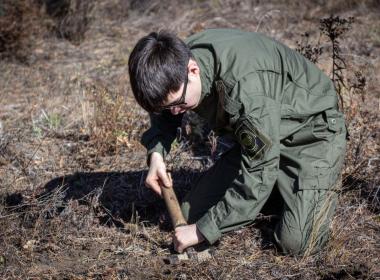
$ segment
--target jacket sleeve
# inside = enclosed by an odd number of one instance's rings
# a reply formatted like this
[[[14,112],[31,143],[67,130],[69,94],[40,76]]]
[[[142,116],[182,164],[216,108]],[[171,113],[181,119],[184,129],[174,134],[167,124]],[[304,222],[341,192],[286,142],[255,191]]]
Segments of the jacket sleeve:
[[[210,244],[214,243],[223,233],[251,223],[255,218],[270,194],[277,177],[279,162],[279,142],[280,104],[263,91],[265,85],[257,86],[260,81],[256,76],[244,79],[237,83],[233,90],[233,94],[239,98],[243,108],[234,127],[234,133],[241,150],[240,165],[239,175],[234,180],[230,186],[226,186],[227,190],[223,198],[206,212],[196,223],[199,230]]]
[[[181,126],[183,114],[173,115],[168,111],[164,111],[160,114],[155,114],[151,113],[150,116],[151,127],[146,131],[142,134],[141,143],[147,148],[147,162],[149,166],[150,155],[154,152],[158,152],[165,158],[170,151],[171,145],[176,137],[177,128]]]

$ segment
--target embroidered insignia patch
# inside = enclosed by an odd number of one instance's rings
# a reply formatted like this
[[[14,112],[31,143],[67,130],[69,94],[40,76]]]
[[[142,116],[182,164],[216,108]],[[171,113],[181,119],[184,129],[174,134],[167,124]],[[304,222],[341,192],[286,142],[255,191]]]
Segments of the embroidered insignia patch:
[[[262,133],[261,133],[247,120],[243,120],[240,124],[236,130],[236,135],[238,138],[238,140],[242,147],[245,153],[250,160],[259,159],[263,154],[263,152],[271,146],[271,142],[269,138]]]

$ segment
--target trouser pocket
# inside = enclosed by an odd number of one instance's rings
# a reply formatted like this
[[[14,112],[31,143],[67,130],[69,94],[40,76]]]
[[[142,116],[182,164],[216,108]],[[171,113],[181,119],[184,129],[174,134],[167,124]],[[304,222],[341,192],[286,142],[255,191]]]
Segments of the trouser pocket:
[[[311,175],[304,177],[298,177],[298,183],[296,186],[296,190],[300,191],[301,190],[335,190],[335,191],[339,188],[340,184],[337,184],[339,180],[340,174],[340,168],[338,169],[332,170],[323,174],[315,175]]]

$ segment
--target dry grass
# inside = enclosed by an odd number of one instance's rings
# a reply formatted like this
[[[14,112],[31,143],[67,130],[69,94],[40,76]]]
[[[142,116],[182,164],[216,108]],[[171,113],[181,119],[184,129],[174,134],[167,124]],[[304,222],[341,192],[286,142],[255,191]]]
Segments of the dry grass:
[[[28,12],[20,5],[23,14],[32,11],[33,16],[24,17],[15,28],[8,24],[0,24],[0,45],[5,31],[12,35],[0,60],[0,121],[0,278],[5,279],[375,279],[379,276],[380,211],[379,190],[379,108],[380,84],[378,80],[380,65],[380,47],[377,30],[380,23],[375,1],[328,1],[322,6],[314,2],[286,1],[257,2],[228,0],[208,1],[138,1],[106,0],[86,1],[65,1],[72,8],[62,14],[47,17],[44,10],[30,4]],[[353,28],[341,39],[342,54],[348,64],[343,79],[349,86],[342,93],[351,139],[348,145],[339,204],[331,227],[332,235],[327,247],[320,253],[302,258],[279,255],[268,237],[268,229],[273,221],[273,216],[261,216],[254,225],[224,236],[218,244],[215,257],[200,264],[190,262],[175,266],[162,265],[161,257],[171,253],[171,233],[163,202],[143,185],[146,172],[145,151],[137,140],[148,125],[147,115],[135,103],[129,88],[126,65],[129,53],[137,39],[153,29],[168,28],[183,36],[211,27],[229,27],[262,32],[294,47],[303,33],[308,32],[311,45],[320,40],[318,32],[319,19],[337,11],[342,17],[355,16]],[[222,145],[215,146],[216,138],[211,135],[195,152],[185,143],[175,143],[169,162],[180,199],[189,190],[190,186],[210,164]],[[324,52],[318,57],[318,65],[330,75],[331,56],[328,40],[319,41]],[[366,79],[365,86],[360,87],[360,77],[354,73],[359,71]],[[21,57],[32,64],[22,64],[10,57]],[[11,19],[0,14],[0,23]],[[194,144],[201,135],[193,135]],[[55,36],[58,29],[61,33],[60,39]]]

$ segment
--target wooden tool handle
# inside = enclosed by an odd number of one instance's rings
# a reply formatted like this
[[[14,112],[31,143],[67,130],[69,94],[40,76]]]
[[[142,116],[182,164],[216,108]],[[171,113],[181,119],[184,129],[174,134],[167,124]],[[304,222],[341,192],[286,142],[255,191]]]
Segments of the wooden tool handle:
[[[168,173],[168,176],[170,181],[170,185],[169,187],[161,186],[162,194],[172,222],[173,228],[175,228],[179,226],[187,225],[187,223],[184,217],[180,208],[179,203],[173,188],[172,179],[170,173]]]

